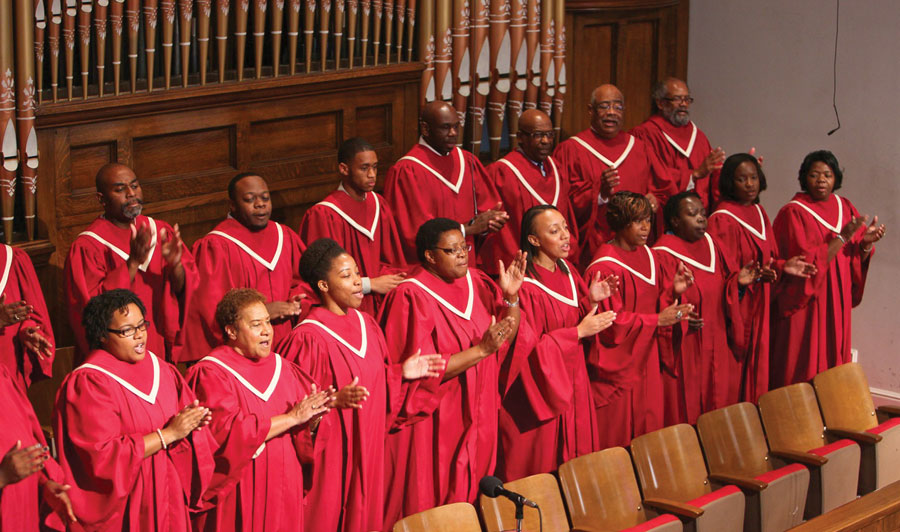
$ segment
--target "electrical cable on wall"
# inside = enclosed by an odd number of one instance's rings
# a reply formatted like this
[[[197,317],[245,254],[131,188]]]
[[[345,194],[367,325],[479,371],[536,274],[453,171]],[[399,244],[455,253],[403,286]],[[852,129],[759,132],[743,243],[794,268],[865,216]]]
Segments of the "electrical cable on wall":
[[[833,68],[833,106],[837,122],[837,126],[826,134],[829,136],[841,128],[840,120],[836,103],[836,89],[837,73],[836,74],[837,61],[839,26],[840,0],[836,0],[837,11],[836,16],[835,43],[834,49]]]

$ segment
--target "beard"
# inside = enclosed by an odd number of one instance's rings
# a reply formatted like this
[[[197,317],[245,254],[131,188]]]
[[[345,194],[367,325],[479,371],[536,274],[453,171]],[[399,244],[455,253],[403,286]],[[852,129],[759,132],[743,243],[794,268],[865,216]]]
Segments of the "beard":
[[[130,220],[134,220],[141,214],[142,210],[142,200],[138,200],[134,205],[127,205],[127,204],[122,207],[122,213],[123,217]]]
[[[678,109],[669,109],[667,110],[663,110],[662,114],[670,123],[677,127],[682,127],[687,125],[690,121],[690,116],[689,112],[685,112],[682,116],[677,113]]]

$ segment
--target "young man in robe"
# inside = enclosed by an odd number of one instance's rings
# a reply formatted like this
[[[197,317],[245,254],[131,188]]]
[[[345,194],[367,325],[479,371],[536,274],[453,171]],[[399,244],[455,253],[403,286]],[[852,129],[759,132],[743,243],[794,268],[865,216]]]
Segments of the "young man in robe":
[[[646,196],[654,213],[658,212],[660,189],[663,185],[665,171],[652,148],[642,140],[622,130],[625,112],[624,96],[615,85],[606,84],[598,87],[593,91],[588,108],[591,124],[590,128],[562,142],[554,153],[570,183],[571,200],[583,239],[582,244],[584,250],[582,264],[590,262],[599,246],[613,238],[613,233],[606,221],[606,205],[613,193],[620,191],[634,192]]]
[[[338,169],[341,179],[337,189],[324,199],[310,208],[304,216],[299,229],[301,241],[311,242],[324,237],[332,238],[356,260],[362,276],[363,293],[372,295],[364,298],[360,310],[374,317],[384,295],[395,287],[405,276],[406,264],[394,215],[382,196],[375,192],[378,164],[377,155],[370,143],[361,138],[351,138],[343,142],[338,151]]]
[[[301,313],[301,302],[306,296],[308,289],[299,277],[298,268],[300,257],[305,247],[298,235],[288,227],[270,220],[272,208],[270,192],[264,178],[252,173],[240,173],[230,181],[228,187],[230,214],[210,232],[195,243],[193,249],[198,271],[203,281],[196,293],[188,312],[189,318],[186,326],[185,345],[177,362],[198,361],[225,341],[215,319],[215,307],[227,291],[233,288],[255,288],[267,298],[266,306],[273,326],[275,343],[289,333],[295,320]]]
[[[498,232],[489,234],[479,250],[479,255],[484,271],[491,275],[498,275],[497,260],[508,262],[518,253],[523,214],[530,208],[539,205],[552,205],[563,215],[571,231],[569,259],[577,263],[579,255],[578,238],[573,212],[570,204],[569,181],[561,165],[550,156],[553,146],[554,131],[550,118],[541,111],[533,109],[524,111],[519,120],[518,149],[511,152],[488,168],[488,182],[508,213],[510,221]]]
[[[645,121],[631,130],[632,135],[646,142],[666,169],[661,184],[661,203],[665,203],[670,196],[688,190],[696,190],[705,209],[713,209],[718,200],[718,172],[725,160],[725,152],[719,147],[712,149],[707,137],[690,119],[690,107],[694,100],[685,81],[670,77],[656,84],[652,92],[653,114]]]
[[[166,222],[141,215],[143,199],[140,183],[133,170],[123,164],[111,163],[101,167],[96,176],[97,198],[105,212],[77,236],[70,249],[66,260],[64,276],[66,301],[77,344],[76,363],[89,352],[84,333],[78,326],[87,300],[106,291],[119,288],[128,289],[137,294],[147,307],[147,317],[154,325],[147,339],[149,349],[169,359],[177,356],[182,339],[179,334],[183,326],[189,299],[198,279],[192,255],[182,241],[177,224],[173,227]]]
[[[419,142],[387,172],[383,194],[395,215],[407,263],[417,263],[415,239],[418,228],[429,219],[440,217],[456,220],[469,246],[474,246],[476,235],[499,231],[509,218],[502,205],[486,185],[486,171],[476,156],[457,147],[460,124],[456,110],[446,102],[437,101],[426,104],[419,121],[421,136]],[[474,254],[470,254],[470,264],[474,266]]]
[[[54,338],[44,298],[31,261],[27,253],[22,249],[0,244],[0,366],[4,366],[23,393],[33,381],[51,377],[54,350]]]

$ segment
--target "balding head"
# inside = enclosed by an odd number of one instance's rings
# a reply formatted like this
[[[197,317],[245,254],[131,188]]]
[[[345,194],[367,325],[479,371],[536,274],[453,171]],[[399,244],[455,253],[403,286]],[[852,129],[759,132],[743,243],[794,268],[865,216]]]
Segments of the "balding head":
[[[454,107],[447,102],[439,101],[426,103],[420,118],[420,131],[423,138],[429,145],[441,154],[447,154],[456,146],[459,134],[460,122]]]
[[[615,138],[620,132],[624,121],[625,103],[623,94],[617,87],[611,84],[605,84],[598,87],[592,92],[591,99],[588,109],[592,129],[603,138],[608,139]]]
[[[542,162],[551,154],[554,138],[554,132],[551,120],[545,112],[535,109],[528,109],[519,118],[517,135],[519,146],[526,155],[531,159],[538,162]]]
[[[690,121],[689,109],[692,102],[689,89],[686,83],[678,78],[668,77],[658,83],[654,87],[652,95],[653,103],[653,112],[661,115],[674,125],[678,127],[686,126]]]
[[[108,163],[99,169],[95,177],[95,182],[98,200],[104,209],[104,215],[106,219],[120,226],[128,226],[141,213],[143,201],[142,192],[138,179],[132,169],[122,164],[116,163]]]

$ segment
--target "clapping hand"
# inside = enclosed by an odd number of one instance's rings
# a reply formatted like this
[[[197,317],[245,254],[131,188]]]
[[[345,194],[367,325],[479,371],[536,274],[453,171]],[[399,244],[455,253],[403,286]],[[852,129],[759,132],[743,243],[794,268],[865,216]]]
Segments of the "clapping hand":
[[[440,377],[442,372],[446,367],[446,363],[440,354],[421,355],[421,348],[405,360],[402,365],[402,375],[405,380],[414,380],[424,378]]]
[[[365,386],[359,385],[359,378],[357,375],[351,382],[340,389],[335,395],[333,404],[334,408],[352,408],[361,409],[370,394]]]
[[[619,279],[617,275],[612,274],[601,280],[601,272],[597,271],[592,279],[589,289],[589,297],[592,304],[596,305],[609,297],[618,290]]]
[[[784,265],[784,272],[787,274],[799,277],[807,278],[817,273],[817,269],[815,265],[805,261],[805,256],[799,255],[787,260]]]

